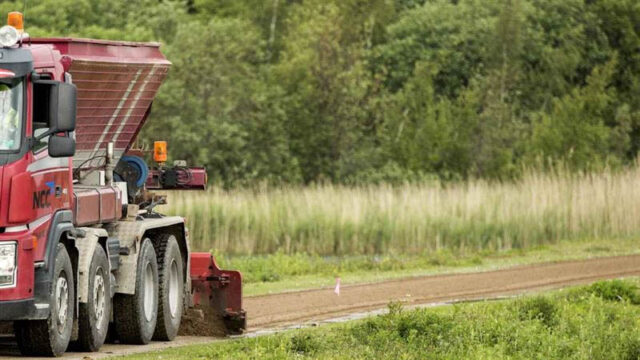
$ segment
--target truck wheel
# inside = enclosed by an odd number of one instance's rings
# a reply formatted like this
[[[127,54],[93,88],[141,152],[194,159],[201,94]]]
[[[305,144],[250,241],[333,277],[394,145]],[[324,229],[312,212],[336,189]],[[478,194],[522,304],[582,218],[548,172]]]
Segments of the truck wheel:
[[[179,246],[175,235],[163,234],[155,242],[155,248],[158,259],[159,284],[158,320],[153,340],[169,341],[174,339],[178,333],[184,306],[183,292],[184,286],[184,277],[183,262]]]
[[[155,251],[151,242],[149,239],[144,239],[141,245],[135,278],[136,283],[135,288],[135,295],[116,294],[114,298],[114,316],[116,331],[118,337],[121,343],[138,344],[146,344],[151,340],[156,326],[158,302],[158,269]]]
[[[70,341],[74,317],[75,297],[73,271],[70,258],[63,244],[58,244],[56,250],[53,281],[51,285],[50,302],[50,313],[48,319],[31,321],[16,321],[14,325],[19,349],[23,355],[42,356],[60,356],[65,352]]]
[[[75,344],[80,350],[94,352],[100,349],[106,339],[111,311],[110,280],[109,263],[104,250],[100,245],[97,245],[92,258],[89,270],[88,299],[87,303],[79,303],[79,311],[78,324],[79,328],[77,344]]]

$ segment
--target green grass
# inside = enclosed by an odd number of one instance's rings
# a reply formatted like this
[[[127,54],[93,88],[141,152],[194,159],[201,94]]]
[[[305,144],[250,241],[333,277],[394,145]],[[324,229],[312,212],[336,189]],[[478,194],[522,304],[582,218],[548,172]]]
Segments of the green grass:
[[[525,297],[505,301],[454,305],[446,307],[414,310],[403,310],[400,305],[391,304],[389,314],[341,324],[286,332],[262,337],[241,339],[172,349],[160,352],[129,356],[125,359],[298,359],[302,358],[325,359],[605,359],[636,360],[640,358],[640,298],[637,280],[615,280],[541,295]]]
[[[216,259],[222,267],[240,270],[243,274],[245,296],[331,286],[335,285],[335,277],[340,277],[343,284],[381,281],[396,278],[444,273],[491,270],[515,265],[619,255],[640,253],[637,238],[629,239],[568,241],[527,249],[514,249],[506,251],[470,251],[463,253],[444,250],[413,255],[351,256],[323,256],[303,254],[288,255],[281,252],[269,255],[251,256],[228,256],[216,253]]]
[[[529,172],[517,183],[500,183],[477,180],[461,183],[445,184],[436,182],[395,187],[390,186],[346,187],[326,185],[303,188],[241,189],[225,191],[215,187],[207,192],[169,192],[169,205],[162,208],[164,212],[185,216],[189,221],[192,249],[233,255],[290,254],[303,253],[324,256],[339,256],[393,254],[420,254],[443,251],[459,252],[504,251],[535,248],[568,240],[584,239],[603,240],[640,236],[640,169],[634,168],[620,172],[607,172],[594,174],[544,173]]]

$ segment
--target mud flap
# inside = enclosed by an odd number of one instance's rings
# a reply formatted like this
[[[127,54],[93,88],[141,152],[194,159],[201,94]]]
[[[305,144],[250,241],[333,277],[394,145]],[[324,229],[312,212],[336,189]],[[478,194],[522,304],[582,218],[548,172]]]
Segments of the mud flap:
[[[246,313],[242,308],[242,275],[239,271],[221,270],[217,265],[213,256],[208,253],[192,253],[190,260],[191,294],[194,307],[202,309],[205,315],[204,320],[212,325],[222,320],[226,334],[236,335],[241,334],[246,330]]]

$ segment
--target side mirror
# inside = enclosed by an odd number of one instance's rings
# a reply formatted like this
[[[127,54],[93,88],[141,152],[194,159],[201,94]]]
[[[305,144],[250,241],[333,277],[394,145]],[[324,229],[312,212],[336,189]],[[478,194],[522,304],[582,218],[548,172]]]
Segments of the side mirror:
[[[61,82],[55,82],[50,92],[49,113],[51,128],[56,132],[71,132],[75,130],[76,124],[76,104],[77,90],[75,85]]]
[[[48,150],[49,156],[53,158],[70,157],[75,155],[75,141],[73,138],[66,136],[59,136],[53,135],[49,137],[48,146]]]
[[[75,130],[76,122],[76,112],[77,90],[75,85],[58,81],[48,80],[38,80],[34,82],[34,110],[33,121],[48,125],[49,130],[46,135],[63,132],[71,132]]]

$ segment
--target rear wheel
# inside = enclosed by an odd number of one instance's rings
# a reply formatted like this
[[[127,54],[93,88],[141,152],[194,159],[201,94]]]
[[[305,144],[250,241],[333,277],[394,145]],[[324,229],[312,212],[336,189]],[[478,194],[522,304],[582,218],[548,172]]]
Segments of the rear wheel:
[[[75,297],[73,271],[70,258],[64,245],[58,244],[56,250],[53,281],[51,288],[49,307],[50,311],[48,319],[31,321],[15,321],[14,326],[19,349],[23,355],[42,356],[60,356],[65,352],[70,341],[74,317]]]
[[[147,344],[152,338],[156,326],[158,303],[158,269],[155,251],[151,242],[149,239],[145,239],[142,244],[138,261],[136,276],[135,295],[116,294],[114,298],[114,316],[116,332],[120,343],[139,344]]]
[[[184,295],[183,291],[184,287],[183,261],[177,240],[174,235],[165,234],[156,239],[155,248],[158,259],[159,283],[158,319],[156,329],[153,338],[157,340],[167,341],[172,340],[176,337],[180,325],[184,307]]]
[[[88,303],[79,303],[79,332],[77,346],[80,350],[87,351],[98,351],[105,341],[107,335],[111,310],[110,282],[109,263],[106,255],[101,246],[97,245],[93,255],[89,271]]]

